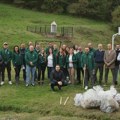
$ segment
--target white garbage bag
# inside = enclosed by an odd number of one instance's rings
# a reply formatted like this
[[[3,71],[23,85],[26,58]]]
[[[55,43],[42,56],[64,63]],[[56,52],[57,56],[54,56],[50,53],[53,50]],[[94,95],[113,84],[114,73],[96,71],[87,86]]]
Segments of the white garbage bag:
[[[84,108],[94,108],[99,107],[101,102],[98,96],[96,91],[92,89],[90,89],[84,93],[83,96],[82,100],[81,101],[81,106]]]
[[[102,112],[111,113],[118,110],[119,109],[119,105],[115,99],[113,97],[109,96],[110,97],[103,98],[101,102],[100,109]]]
[[[120,93],[118,93],[114,98],[118,103],[120,106]]]
[[[80,106],[81,105],[81,101],[83,97],[83,95],[81,94],[76,94],[76,96],[74,98],[75,105],[74,103],[75,106]]]
[[[102,102],[102,99],[105,99],[106,97],[110,97],[114,98],[116,96],[117,92],[117,90],[113,87],[115,86],[111,86],[110,89],[111,90],[103,91],[102,90],[98,92],[98,95]]]

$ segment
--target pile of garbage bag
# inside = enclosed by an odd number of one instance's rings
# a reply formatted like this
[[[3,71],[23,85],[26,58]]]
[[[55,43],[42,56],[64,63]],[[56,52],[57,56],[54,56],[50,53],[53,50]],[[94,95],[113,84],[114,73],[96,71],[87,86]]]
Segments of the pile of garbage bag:
[[[120,93],[118,93],[116,89],[115,90],[114,86],[111,86],[109,90],[105,91],[104,90],[101,86],[97,86],[93,87],[92,89],[90,89],[83,93],[76,94],[75,99],[74,97],[75,106],[79,106],[83,108],[89,109],[90,108],[99,108],[102,112],[111,113],[118,110],[119,109],[120,101]]]

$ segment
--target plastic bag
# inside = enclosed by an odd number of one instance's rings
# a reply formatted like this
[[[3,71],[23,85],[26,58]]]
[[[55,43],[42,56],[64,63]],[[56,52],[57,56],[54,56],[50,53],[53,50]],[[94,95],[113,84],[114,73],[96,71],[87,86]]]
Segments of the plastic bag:
[[[81,94],[76,94],[75,98],[74,99],[75,104],[73,105],[78,106],[82,105],[81,104],[81,100],[83,99],[83,95]]]
[[[81,106],[84,108],[94,108],[99,107],[101,102],[98,96],[96,91],[92,89],[90,89],[84,93],[83,96],[82,100],[81,101]]]
[[[114,98],[118,103],[120,106],[120,93],[118,93]]]
[[[119,105],[115,99],[110,96],[105,98],[101,101],[100,109],[102,112],[111,113],[118,110],[119,109]]]

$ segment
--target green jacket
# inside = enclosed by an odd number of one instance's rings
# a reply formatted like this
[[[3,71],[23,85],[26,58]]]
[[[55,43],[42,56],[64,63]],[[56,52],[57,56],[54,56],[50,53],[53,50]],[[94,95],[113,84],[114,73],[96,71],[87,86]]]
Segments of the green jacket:
[[[28,51],[27,53],[26,51],[25,58],[26,64],[32,67],[36,66],[37,64],[38,56],[36,52],[34,51],[32,52]],[[30,65],[30,62],[34,63],[32,64],[34,65]]]
[[[96,50],[94,48],[90,48],[90,53],[94,55]]]
[[[3,62],[6,63],[11,62],[12,58],[12,52],[10,50],[6,49],[2,49],[1,51],[1,55],[3,59]]]
[[[15,53],[14,51],[12,59],[13,66],[22,65],[23,65],[23,59],[21,54],[19,53]]]
[[[54,49],[56,50],[53,50],[53,54],[56,55],[58,54],[58,49]]]
[[[44,55],[39,54],[38,57],[38,65],[39,67],[44,66],[46,66],[46,56]]]
[[[58,53],[57,58],[57,64],[61,65],[59,66],[62,67],[66,67],[66,56],[64,55],[60,55],[60,53]]]
[[[76,54],[77,64],[77,68],[81,68],[82,67],[81,63],[81,59],[83,52],[79,52]]]
[[[88,54],[84,53],[83,54],[81,58],[81,63],[83,69],[85,66],[90,70],[93,70],[95,66],[94,57],[94,55],[89,52]]]
[[[76,56],[77,55],[73,54],[72,59],[73,63],[73,67],[76,68],[77,58],[76,60]],[[69,55],[67,55],[66,58],[66,67],[69,68]]]

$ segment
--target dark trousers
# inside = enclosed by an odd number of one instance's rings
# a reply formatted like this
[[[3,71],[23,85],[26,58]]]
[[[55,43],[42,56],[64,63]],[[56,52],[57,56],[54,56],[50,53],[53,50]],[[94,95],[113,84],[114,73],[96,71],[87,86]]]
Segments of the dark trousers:
[[[23,78],[25,82],[26,80],[26,64],[24,64],[23,74]]]
[[[15,68],[15,78],[16,82],[19,82],[20,73],[21,67],[21,65],[16,65],[18,66],[15,66],[14,70]]]
[[[2,76],[2,81],[4,81],[5,77],[5,67],[7,70],[8,76],[8,80],[11,81],[11,63],[10,62],[6,64],[3,64],[3,68],[1,69],[3,69]]]
[[[0,83],[2,79],[3,65],[0,65]]]
[[[99,79],[99,82],[101,85],[103,78],[103,73],[104,67],[104,63],[96,63],[95,70],[95,77],[94,75],[95,79],[95,81],[96,83]],[[97,75],[99,69],[99,78],[98,80]]]
[[[48,73],[48,79],[50,79],[50,75],[51,73],[54,69],[54,67],[47,67]]]
[[[108,79],[109,69],[111,70],[112,75],[112,79],[114,80],[112,82],[115,86],[115,76],[114,78],[115,74],[115,68],[111,68],[113,69],[108,68],[105,68],[105,82],[107,85]]]
[[[115,66],[115,73],[114,78],[115,76],[114,80],[115,78],[115,82],[118,81],[119,68],[119,64],[118,66]]]
[[[81,76],[81,75],[84,76],[84,73],[83,68],[77,68],[77,79],[80,84],[82,79]]]
[[[41,66],[39,67],[38,68],[38,81],[40,81],[41,80],[41,76],[42,74],[42,81],[44,81],[45,75],[46,66]]]
[[[51,88],[54,92],[54,87],[57,86],[58,86],[59,90],[61,90],[62,85],[61,87],[58,83],[58,81],[54,80],[52,80],[51,83]]]
[[[93,88],[94,84],[93,74],[93,70],[87,69],[85,71],[85,76],[84,74],[85,77],[84,82],[84,86],[88,86],[88,82],[90,78],[92,85]]]

